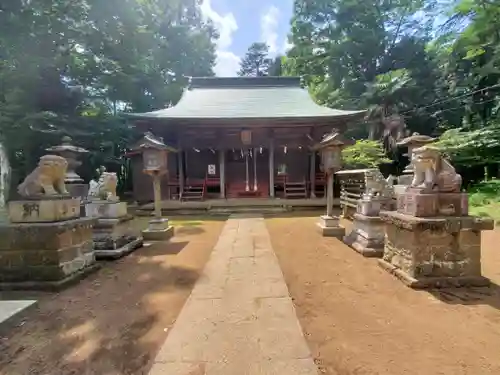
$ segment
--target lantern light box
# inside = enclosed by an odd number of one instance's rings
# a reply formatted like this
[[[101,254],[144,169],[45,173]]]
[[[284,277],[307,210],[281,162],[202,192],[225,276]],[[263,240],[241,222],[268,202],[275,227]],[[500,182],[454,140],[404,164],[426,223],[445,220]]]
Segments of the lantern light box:
[[[143,160],[144,170],[147,172],[152,172],[167,171],[167,154],[166,150],[161,150],[154,148],[146,148],[143,152]]]

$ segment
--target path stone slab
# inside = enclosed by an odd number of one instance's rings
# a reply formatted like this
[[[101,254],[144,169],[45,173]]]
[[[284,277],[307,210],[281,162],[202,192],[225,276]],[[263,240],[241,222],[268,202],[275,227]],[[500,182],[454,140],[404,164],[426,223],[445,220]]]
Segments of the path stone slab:
[[[155,360],[150,375],[277,375],[317,375],[317,369],[312,359],[299,323],[263,219],[259,216],[248,217],[234,214],[228,221],[203,272]]]
[[[36,300],[6,300],[4,301],[0,301],[0,324],[8,321],[8,319],[12,318],[20,312],[36,303]]]

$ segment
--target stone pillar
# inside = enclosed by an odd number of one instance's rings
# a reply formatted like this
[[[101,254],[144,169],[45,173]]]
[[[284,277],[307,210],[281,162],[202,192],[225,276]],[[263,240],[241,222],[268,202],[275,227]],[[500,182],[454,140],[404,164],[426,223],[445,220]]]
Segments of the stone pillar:
[[[333,183],[334,177],[333,173],[329,173],[328,175],[327,182],[327,210],[326,214],[328,217],[332,217],[333,213]]]
[[[310,193],[310,197],[311,199],[316,198],[315,192],[315,188],[316,168],[315,170],[316,164],[316,153],[313,149],[311,152],[310,159],[310,188],[311,192]]]
[[[254,175],[254,183],[253,190],[256,191],[257,191],[258,187],[257,176],[257,164],[256,160],[257,158],[257,154],[256,150],[258,150],[254,148],[253,151],[253,157]]]
[[[275,197],[274,178],[274,144],[273,140],[271,140],[269,148],[269,179],[270,197],[273,198]]]
[[[219,150],[219,163],[220,183],[220,196],[221,200],[226,198],[225,185],[225,150]]]
[[[161,219],[162,215],[161,210],[161,187],[160,176],[156,175],[153,178],[154,199],[154,212],[155,216],[157,219]]]

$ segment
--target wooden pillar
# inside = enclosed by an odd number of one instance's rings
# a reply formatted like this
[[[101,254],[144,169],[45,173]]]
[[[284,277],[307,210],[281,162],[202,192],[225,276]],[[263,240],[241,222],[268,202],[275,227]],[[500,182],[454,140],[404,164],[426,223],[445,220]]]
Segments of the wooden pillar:
[[[257,150],[258,149],[254,148],[252,154],[253,158],[254,176],[254,180],[253,191],[257,191],[258,187],[257,176]]]
[[[226,187],[225,180],[225,150],[221,149],[220,151],[219,149],[219,164],[220,184],[220,196],[221,200],[226,198],[225,185]]]
[[[184,167],[183,158],[184,154],[182,149],[180,147],[177,154],[178,165],[179,177],[178,175],[179,181],[179,198],[180,200],[180,196],[183,192],[184,188],[185,177],[184,179]]]
[[[315,186],[316,172],[315,168],[316,164],[316,153],[313,149],[311,152],[310,159],[310,188],[311,192],[310,193],[310,197],[311,199],[316,198],[315,191]]]
[[[274,176],[275,176],[274,159],[274,143],[272,139],[271,138],[269,149],[269,177],[270,197],[273,198],[275,197]]]
[[[250,190],[249,185],[249,151],[248,148],[245,152],[245,160],[246,172],[245,189],[247,192]]]

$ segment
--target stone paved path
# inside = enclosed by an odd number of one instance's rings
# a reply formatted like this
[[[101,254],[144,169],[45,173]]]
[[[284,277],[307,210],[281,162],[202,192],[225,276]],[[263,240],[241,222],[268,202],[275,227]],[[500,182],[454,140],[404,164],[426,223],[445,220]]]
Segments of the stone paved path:
[[[272,246],[263,218],[259,216],[252,217],[237,215],[231,215],[204,270],[159,353],[149,375],[317,375],[317,369],[311,357]]]

